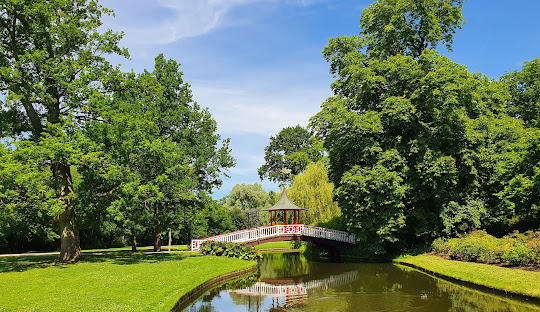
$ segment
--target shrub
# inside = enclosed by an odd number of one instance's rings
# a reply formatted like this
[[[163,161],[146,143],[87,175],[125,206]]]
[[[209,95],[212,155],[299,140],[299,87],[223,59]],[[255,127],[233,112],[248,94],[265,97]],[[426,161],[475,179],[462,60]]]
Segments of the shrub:
[[[435,252],[448,255],[453,259],[465,261],[469,261],[491,263],[505,263],[511,265],[535,266],[540,267],[540,232],[528,232],[524,234],[516,232],[499,239],[492,236],[482,230],[473,232],[459,238],[445,239],[440,238],[434,241],[431,248]]]
[[[237,258],[247,260],[260,262],[262,259],[262,254],[257,250],[253,247],[244,244],[223,242],[215,241],[206,241],[201,244],[200,252],[205,255],[225,256]]]

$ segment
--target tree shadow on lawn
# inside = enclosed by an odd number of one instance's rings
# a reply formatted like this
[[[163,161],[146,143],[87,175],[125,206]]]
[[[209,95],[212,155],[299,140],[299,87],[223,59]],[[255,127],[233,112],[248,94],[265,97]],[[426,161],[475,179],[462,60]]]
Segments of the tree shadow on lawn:
[[[153,253],[149,254],[141,253],[119,252],[117,253],[97,254],[85,255],[82,262],[89,262],[93,263],[100,262],[106,262],[117,265],[129,265],[143,263],[156,263],[168,261],[177,261],[182,260],[186,258],[198,256],[198,254],[186,253],[176,253],[172,254],[168,253]]]
[[[35,256],[7,257],[0,257],[0,273],[13,272],[21,272],[36,268],[46,268],[52,266],[57,257],[53,255],[54,256]]]
[[[129,265],[143,263],[157,263],[167,261],[178,261],[190,257],[198,256],[198,254],[187,253],[176,253],[172,254],[166,253],[155,253],[149,254],[125,252],[108,252],[106,253],[100,253],[84,254],[81,261],[72,263],[62,263],[56,261],[57,256],[32,256],[10,257],[0,257],[0,273],[13,272],[23,272],[31,269],[52,267],[53,266],[62,269],[68,268],[79,263],[108,263],[118,265]]]

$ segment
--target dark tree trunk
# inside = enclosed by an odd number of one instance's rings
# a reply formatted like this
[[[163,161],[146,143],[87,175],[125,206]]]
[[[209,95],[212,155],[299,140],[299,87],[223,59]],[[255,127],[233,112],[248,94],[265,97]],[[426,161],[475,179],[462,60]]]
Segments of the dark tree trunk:
[[[57,217],[59,223],[61,238],[61,248],[58,260],[63,262],[72,261],[76,261],[80,259],[82,255],[80,245],[79,231],[76,224],[76,214],[72,207],[74,194],[73,189],[73,185],[71,176],[70,167],[65,161],[55,160],[51,164],[51,168],[58,192],[59,200],[62,201],[65,206],[65,210]]]
[[[155,238],[153,251],[156,252],[161,252],[161,236],[162,236],[161,232],[157,232]]]
[[[137,245],[136,238],[135,229],[133,226],[131,229],[132,238],[131,243],[132,248],[132,252],[137,252]]]

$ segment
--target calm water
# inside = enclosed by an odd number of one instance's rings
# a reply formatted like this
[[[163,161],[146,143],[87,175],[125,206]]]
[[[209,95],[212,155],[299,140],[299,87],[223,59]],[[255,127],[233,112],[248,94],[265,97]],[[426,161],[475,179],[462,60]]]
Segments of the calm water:
[[[198,301],[185,310],[191,312],[214,311],[254,311],[308,311],[312,312],[345,311],[464,311],[540,311],[539,304],[502,297],[457,285],[441,280],[432,278],[414,270],[391,264],[352,264],[311,262],[301,255],[294,254],[266,254],[259,273],[224,285],[207,293]]]

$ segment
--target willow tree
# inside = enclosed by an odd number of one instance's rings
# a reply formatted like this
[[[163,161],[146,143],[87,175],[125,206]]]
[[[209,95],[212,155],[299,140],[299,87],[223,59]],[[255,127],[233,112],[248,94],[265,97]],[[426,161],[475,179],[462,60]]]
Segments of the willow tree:
[[[292,185],[287,191],[291,201],[300,207],[307,209],[304,215],[302,222],[308,224],[314,224],[328,222],[333,218],[341,216],[341,212],[337,204],[333,199],[334,184],[328,181],[328,171],[322,161],[314,162],[307,165],[305,172],[299,175],[295,176]]]
[[[38,145],[43,139],[59,136],[65,129],[65,121],[71,116],[78,118],[84,115],[86,102],[89,96],[100,84],[96,83],[110,65],[104,59],[103,54],[113,53],[127,56],[127,51],[120,49],[117,45],[122,35],[110,31],[99,33],[102,15],[111,13],[95,1],[81,0],[5,0],[0,3],[0,89],[5,96],[5,100],[2,104],[2,116],[11,116],[8,126],[4,125],[4,134],[19,139],[26,139]],[[73,208],[74,194],[71,169],[76,151],[69,140],[48,140],[56,145],[45,162],[50,168],[57,199],[63,207],[57,217],[61,235],[61,248],[60,259],[64,261],[75,261],[81,256],[78,230],[76,222],[76,214]]]

